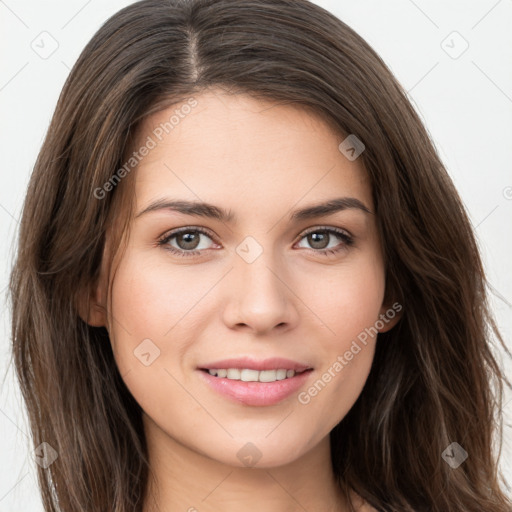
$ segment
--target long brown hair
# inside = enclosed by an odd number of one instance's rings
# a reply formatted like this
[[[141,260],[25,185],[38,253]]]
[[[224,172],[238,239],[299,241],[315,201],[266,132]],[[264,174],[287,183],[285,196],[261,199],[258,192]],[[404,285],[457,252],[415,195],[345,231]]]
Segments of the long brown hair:
[[[46,441],[59,456],[48,468],[38,467],[38,478],[46,511],[142,511],[150,472],[140,408],[127,389],[115,363],[106,329],[90,326],[80,318],[77,305],[98,278],[107,239],[118,249],[132,213],[130,197],[131,174],[99,197],[97,193],[123,165],[139,123],[151,113],[215,87],[298,106],[321,115],[339,134],[355,134],[366,146],[360,157],[371,180],[378,226],[386,261],[387,296],[403,303],[403,317],[395,328],[379,336],[371,373],[353,408],[331,432],[332,465],[342,491],[354,490],[379,511],[480,512],[510,512],[512,504],[503,489],[494,446],[495,434],[502,435],[501,407],[504,376],[493,354],[494,336],[510,355],[497,329],[487,302],[487,284],[475,237],[465,209],[425,129],[403,90],[383,61],[365,41],[334,15],[306,0],[143,0],[121,10],[105,23],[86,46],[67,79],[31,177],[20,226],[18,252],[10,283],[14,364],[27,407],[35,447]],[[442,455],[456,441],[469,456],[456,470],[447,463]],[[124,223],[112,230],[115,218]]]

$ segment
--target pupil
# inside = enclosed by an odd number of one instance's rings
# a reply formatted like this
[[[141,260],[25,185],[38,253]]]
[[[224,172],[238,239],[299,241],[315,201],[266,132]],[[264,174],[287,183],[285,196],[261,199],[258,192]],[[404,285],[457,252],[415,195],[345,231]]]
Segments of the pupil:
[[[323,232],[316,232],[318,233],[313,233],[309,235],[311,245],[315,248],[321,249],[325,248],[328,244],[324,243],[326,242],[328,238],[327,233]],[[320,246],[316,246],[317,243],[320,243]]]
[[[198,234],[189,233],[185,233],[181,235],[177,238],[182,240],[185,239],[183,249],[194,249],[198,244],[199,238]],[[196,240],[194,242],[194,238],[195,236]]]

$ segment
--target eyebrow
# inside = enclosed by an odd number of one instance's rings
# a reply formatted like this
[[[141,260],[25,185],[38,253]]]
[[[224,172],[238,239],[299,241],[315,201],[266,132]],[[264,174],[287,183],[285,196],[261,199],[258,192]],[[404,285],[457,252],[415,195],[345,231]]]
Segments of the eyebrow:
[[[227,223],[236,223],[237,219],[235,214],[231,210],[227,210],[209,203],[196,201],[162,199],[158,199],[150,204],[136,215],[137,218],[147,213],[162,210],[169,210],[178,212],[186,215],[197,216],[215,219]],[[296,222],[330,215],[342,210],[356,209],[367,213],[372,214],[369,208],[358,199],[351,197],[340,197],[331,199],[325,202],[309,206],[293,211],[289,216],[290,222]]]

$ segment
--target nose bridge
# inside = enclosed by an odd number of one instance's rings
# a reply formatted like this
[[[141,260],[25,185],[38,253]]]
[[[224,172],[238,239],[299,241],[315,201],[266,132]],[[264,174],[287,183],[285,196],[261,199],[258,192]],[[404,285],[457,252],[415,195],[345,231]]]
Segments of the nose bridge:
[[[279,273],[278,266],[274,251],[268,245],[265,247],[252,237],[248,237],[236,248],[237,256],[237,260],[235,266],[237,277],[243,285],[244,291],[244,296],[256,298],[259,297],[268,301],[279,299],[283,293],[282,287],[283,283],[275,275]]]
[[[252,236],[248,236],[235,248],[236,252],[232,279],[236,281],[231,298],[233,301],[232,305],[236,311],[235,318],[231,320],[237,324],[243,323],[257,330],[267,330],[284,322],[290,322],[293,317],[292,313],[293,305],[290,299],[290,294],[285,282],[284,276],[280,276],[282,271],[275,253],[271,247],[266,247]]]

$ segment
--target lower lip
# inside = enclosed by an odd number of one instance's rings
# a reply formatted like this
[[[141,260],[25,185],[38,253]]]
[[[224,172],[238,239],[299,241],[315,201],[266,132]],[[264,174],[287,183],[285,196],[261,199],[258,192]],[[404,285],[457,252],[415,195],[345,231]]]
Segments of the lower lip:
[[[312,370],[307,370],[292,377],[268,383],[254,382],[246,382],[239,380],[233,380],[213,376],[202,370],[198,370],[202,377],[214,390],[228,398],[241,403],[252,406],[267,406],[276,404],[288,397],[298,390],[305,382]]]

